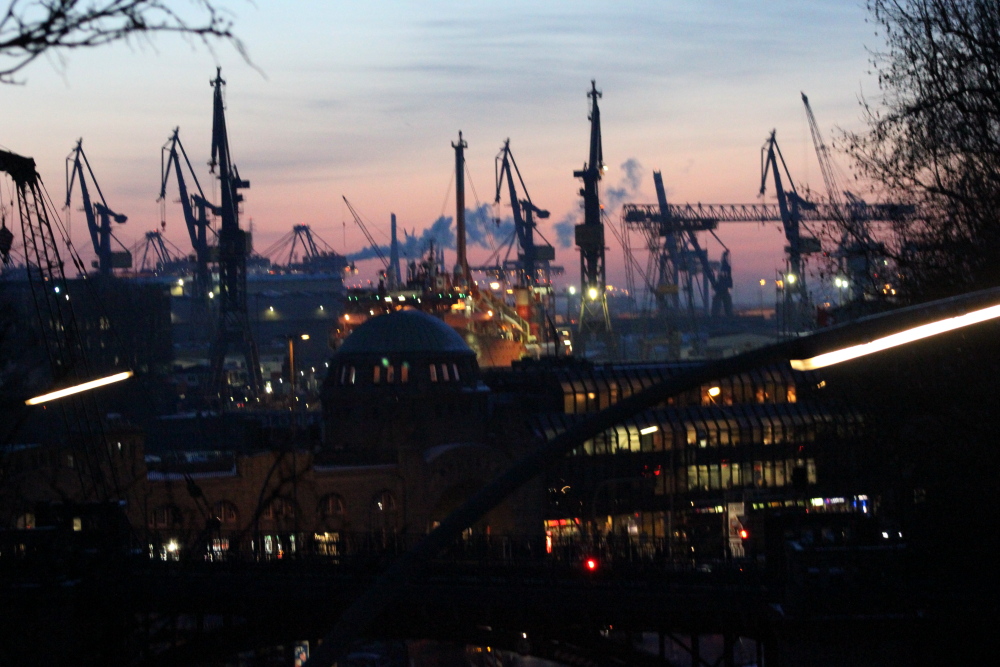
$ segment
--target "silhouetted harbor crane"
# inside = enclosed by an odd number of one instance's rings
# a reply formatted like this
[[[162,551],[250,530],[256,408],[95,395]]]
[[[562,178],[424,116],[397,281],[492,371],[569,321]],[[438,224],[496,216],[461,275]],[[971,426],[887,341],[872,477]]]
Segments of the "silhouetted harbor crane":
[[[66,192],[65,207],[69,209],[74,184],[79,182],[79,190],[93,247],[97,257],[95,265],[101,275],[110,276],[115,268],[124,269],[132,268],[132,254],[126,249],[113,251],[111,242],[114,237],[111,222],[123,224],[127,221],[127,216],[113,211],[109,208],[84,151],[81,138],[66,159]],[[87,183],[87,174],[100,200],[92,201],[90,190]]]

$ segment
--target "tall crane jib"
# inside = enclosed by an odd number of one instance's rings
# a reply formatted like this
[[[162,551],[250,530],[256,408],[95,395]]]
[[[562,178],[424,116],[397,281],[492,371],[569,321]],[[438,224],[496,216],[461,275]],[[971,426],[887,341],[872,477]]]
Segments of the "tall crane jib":
[[[249,188],[249,182],[241,178],[231,159],[227,130],[223,94],[224,81],[219,67],[215,79],[210,82],[214,89],[212,146],[210,166],[219,179],[221,192],[219,244],[219,322],[211,353],[214,387],[218,388],[220,395],[229,391],[229,384],[225,368],[226,353],[235,345],[242,353],[246,366],[248,399],[258,396],[264,388],[257,347],[253,338],[247,311],[246,259],[249,249],[247,233],[239,228],[239,205],[243,200],[240,190]]]
[[[760,196],[765,194],[768,175],[772,177],[782,224],[788,244],[785,248],[787,259],[787,268],[781,279],[782,297],[780,305],[779,322],[785,331],[800,331],[811,327],[813,317],[809,303],[809,295],[805,273],[805,256],[821,250],[819,239],[802,233],[803,211],[815,211],[816,205],[802,198],[797,192],[776,140],[776,131],[772,130],[761,150],[761,177]],[[787,179],[787,190],[782,180],[782,172]]]
[[[164,202],[170,174],[174,173],[178,188],[180,201],[192,248],[194,250],[195,264],[193,293],[195,297],[195,302],[207,317],[208,305],[212,290],[210,266],[212,253],[209,243],[210,224],[208,214],[218,215],[222,212],[218,207],[208,202],[202,189],[179,136],[179,128],[175,128],[171,136],[161,150],[161,186],[158,201]],[[196,189],[193,193],[189,190],[185,171]],[[161,224],[165,227],[165,219]]]
[[[606,169],[603,159],[600,119],[598,100],[603,94],[596,89],[596,82],[592,80],[592,88],[587,94],[591,102],[589,160],[581,170],[574,171],[574,177],[582,179],[583,183],[580,193],[584,201],[584,222],[575,226],[575,241],[580,251],[581,265],[581,307],[578,328],[581,344],[589,333],[611,333],[611,324],[607,301],[606,284],[604,227],[599,192],[599,182]]]
[[[841,290],[848,290],[852,301],[859,302],[882,295],[885,282],[885,247],[873,238],[870,223],[876,220],[897,220],[914,212],[914,207],[895,204],[881,204],[869,205],[861,198],[844,188],[823,138],[807,96],[803,91],[800,96],[805,109],[813,143],[824,181],[832,222],[836,223],[840,233],[835,256],[838,263],[838,274],[835,285]]]
[[[79,189],[92,243],[97,259],[93,264],[101,275],[108,276],[113,274],[113,269],[128,269],[132,267],[132,256],[128,249],[112,250],[112,240],[117,241],[112,232],[112,221],[120,225],[127,221],[127,216],[114,212],[109,208],[84,151],[81,138],[66,159],[66,196],[65,205],[67,209],[71,204],[72,192],[75,184],[79,182]],[[88,184],[88,176],[100,201],[93,201]]]
[[[501,202],[505,182],[512,213],[518,247],[517,260],[508,267],[505,261],[504,273],[512,268],[515,278],[515,298],[519,316],[528,321],[536,340],[542,340],[552,318],[551,281],[551,261],[555,259],[554,247],[542,238],[542,243],[536,242],[537,223],[534,218],[548,219],[550,212],[540,208],[532,202],[507,139],[495,161],[496,180],[495,203]],[[518,195],[518,182],[524,198]]]

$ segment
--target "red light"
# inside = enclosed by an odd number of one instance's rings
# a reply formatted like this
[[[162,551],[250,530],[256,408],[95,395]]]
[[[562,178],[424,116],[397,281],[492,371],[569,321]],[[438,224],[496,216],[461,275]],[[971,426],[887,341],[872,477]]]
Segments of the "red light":
[[[598,565],[598,561],[594,558],[587,558],[585,561],[585,568],[589,571],[596,571]]]
[[[748,539],[749,535],[748,531],[745,529],[741,529],[739,532],[740,538],[744,540]]]

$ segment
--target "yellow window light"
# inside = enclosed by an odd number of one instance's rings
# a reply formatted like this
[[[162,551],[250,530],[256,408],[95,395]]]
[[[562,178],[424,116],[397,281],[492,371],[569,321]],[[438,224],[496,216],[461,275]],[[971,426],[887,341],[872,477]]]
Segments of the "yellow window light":
[[[865,343],[844,348],[805,359],[790,360],[792,369],[802,371],[813,370],[889,349],[925,338],[1000,317],[1000,304],[956,316],[917,326]]]
[[[100,387],[127,379],[133,375],[132,370],[94,380],[70,387],[46,394],[29,399],[24,403],[27,405],[36,405]]]

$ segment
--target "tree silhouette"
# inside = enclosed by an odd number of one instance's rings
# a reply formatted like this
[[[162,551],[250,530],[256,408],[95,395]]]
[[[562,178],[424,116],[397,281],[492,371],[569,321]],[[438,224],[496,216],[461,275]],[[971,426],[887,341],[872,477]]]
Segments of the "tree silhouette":
[[[882,100],[878,105],[863,101],[867,131],[845,134],[846,146],[859,171],[894,201],[917,204],[919,215],[896,224],[888,249],[900,272],[894,280],[912,300],[922,300],[1000,284],[1000,185],[1000,4],[993,0],[868,0],[869,14],[885,41],[884,51],[872,52],[872,63],[878,73]]]
[[[118,41],[147,37],[155,33],[177,33],[199,39],[206,43],[213,39],[228,40],[246,58],[245,48],[232,31],[232,19],[209,0],[188,0],[187,7],[165,0],[10,0],[6,10],[0,17],[0,83],[17,83],[17,74],[43,54],[64,50],[105,45]]]

